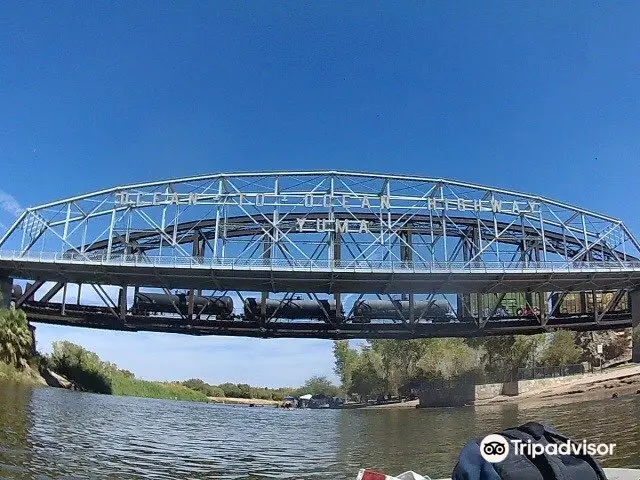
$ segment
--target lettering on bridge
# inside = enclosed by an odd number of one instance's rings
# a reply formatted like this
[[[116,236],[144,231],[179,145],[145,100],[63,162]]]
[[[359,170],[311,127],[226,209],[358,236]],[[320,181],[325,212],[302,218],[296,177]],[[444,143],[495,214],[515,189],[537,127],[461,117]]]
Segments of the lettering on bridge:
[[[524,214],[536,214],[540,212],[540,203],[535,201],[466,199],[462,198],[395,196],[366,194],[342,194],[338,195],[322,194],[300,194],[237,193],[221,194],[213,194],[162,192],[119,192],[115,194],[115,206],[141,207],[169,205],[208,205],[250,207],[270,207],[274,206],[311,208],[316,207],[361,208],[381,211],[386,210],[394,210],[421,209],[429,211],[456,211],[485,212],[519,215]]]

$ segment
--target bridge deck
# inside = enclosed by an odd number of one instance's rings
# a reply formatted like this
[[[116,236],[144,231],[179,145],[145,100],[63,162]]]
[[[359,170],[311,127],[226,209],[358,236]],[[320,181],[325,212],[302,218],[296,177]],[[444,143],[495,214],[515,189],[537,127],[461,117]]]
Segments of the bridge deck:
[[[176,317],[127,315],[123,318],[119,318],[110,313],[103,307],[93,307],[68,305],[63,315],[59,304],[39,305],[23,305],[30,321],[43,323],[112,330],[161,332],[194,335],[210,335],[243,336],[265,338],[320,338],[324,339],[391,338],[474,337],[488,335],[519,334],[534,334],[547,332],[551,329],[561,328],[582,331],[627,328],[631,326],[631,317],[629,313],[607,314],[597,324],[592,315],[580,315],[549,318],[545,328],[534,318],[515,318],[490,320],[481,330],[472,319],[460,322],[420,322],[412,324],[403,322],[389,323],[367,323],[345,322],[334,324],[317,321],[277,321],[261,322],[242,319],[224,320],[188,319]]]
[[[368,261],[332,262],[315,260],[290,262],[275,260],[200,259],[191,257],[130,257],[108,258],[104,257],[77,259],[58,254],[22,256],[15,254],[0,253],[0,274],[11,277],[80,283],[94,283],[116,285],[135,285],[155,287],[284,292],[408,293],[443,292],[447,293],[575,290],[635,288],[640,282],[640,263],[534,262],[524,265],[516,263],[494,262],[473,263],[455,262],[440,263]]]

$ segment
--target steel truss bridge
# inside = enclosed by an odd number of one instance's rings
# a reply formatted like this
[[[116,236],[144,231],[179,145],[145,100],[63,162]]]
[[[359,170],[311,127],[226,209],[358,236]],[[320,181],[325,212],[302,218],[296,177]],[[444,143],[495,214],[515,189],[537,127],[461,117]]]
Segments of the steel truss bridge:
[[[27,312],[31,321],[109,329],[158,331],[205,335],[216,334],[268,337],[309,337],[326,338],[468,336],[505,333],[536,333],[558,328],[593,330],[632,326],[628,293],[640,287],[640,245],[621,221],[546,198],[462,182],[405,176],[328,171],[219,174],[116,187],[27,209],[0,239],[0,279],[8,299],[12,281],[29,280],[23,290],[15,289],[12,301]],[[581,301],[579,308],[564,305],[578,294]],[[222,297],[229,308],[214,307]],[[153,307],[151,297],[165,302]]]

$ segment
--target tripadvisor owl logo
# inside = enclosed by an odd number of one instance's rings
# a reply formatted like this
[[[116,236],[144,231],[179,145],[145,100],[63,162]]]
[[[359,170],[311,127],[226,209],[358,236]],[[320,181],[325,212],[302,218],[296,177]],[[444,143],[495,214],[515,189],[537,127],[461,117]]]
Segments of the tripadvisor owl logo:
[[[491,463],[498,463],[503,461],[508,456],[510,447],[509,442],[506,438],[498,434],[491,434],[485,437],[484,437],[480,444],[480,452],[482,457],[487,461]]]
[[[542,455],[557,456],[603,456],[613,455],[616,443],[603,443],[597,444],[589,443],[585,440],[578,442],[567,440],[561,443],[545,443],[547,444],[532,442],[530,439],[525,441],[514,439],[509,440],[503,436],[498,434],[490,434],[482,439],[480,443],[480,452],[482,457],[487,461],[491,463],[498,463],[504,461],[512,450],[514,455],[523,456],[532,459]]]

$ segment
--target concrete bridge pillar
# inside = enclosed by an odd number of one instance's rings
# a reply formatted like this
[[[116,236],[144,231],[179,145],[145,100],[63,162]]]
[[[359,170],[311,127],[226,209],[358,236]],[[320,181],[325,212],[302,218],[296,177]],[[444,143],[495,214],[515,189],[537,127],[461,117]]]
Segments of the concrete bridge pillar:
[[[8,277],[0,277],[0,307],[8,308],[11,304],[12,298],[13,280]]]
[[[635,363],[640,363],[640,290],[630,292],[632,321],[632,361]]]

